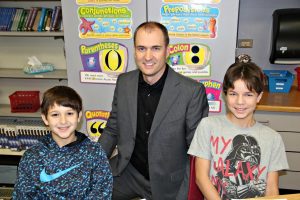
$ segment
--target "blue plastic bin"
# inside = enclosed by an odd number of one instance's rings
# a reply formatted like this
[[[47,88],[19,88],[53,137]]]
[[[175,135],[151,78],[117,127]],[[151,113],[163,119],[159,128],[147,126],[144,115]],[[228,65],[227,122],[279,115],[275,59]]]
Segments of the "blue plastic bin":
[[[268,79],[268,84],[269,92],[274,93],[289,93],[290,90],[293,82],[294,80],[294,75],[290,72],[287,70],[263,70]]]

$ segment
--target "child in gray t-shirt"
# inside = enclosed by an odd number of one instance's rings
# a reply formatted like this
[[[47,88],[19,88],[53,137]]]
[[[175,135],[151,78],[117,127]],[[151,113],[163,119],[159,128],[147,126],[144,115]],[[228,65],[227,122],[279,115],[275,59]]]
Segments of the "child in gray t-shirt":
[[[268,127],[256,122],[253,115],[257,104],[261,99],[263,92],[264,83],[262,71],[257,65],[250,61],[250,57],[246,55],[242,55],[237,58],[236,63],[232,64],[228,69],[225,75],[223,83],[223,90],[228,110],[227,115],[212,116],[202,119],[196,131],[188,152],[191,155],[196,156],[196,182],[198,186],[207,200],[219,200],[236,199],[275,195],[279,194],[278,185],[278,171],[288,168],[284,145],[281,136],[275,131]]]

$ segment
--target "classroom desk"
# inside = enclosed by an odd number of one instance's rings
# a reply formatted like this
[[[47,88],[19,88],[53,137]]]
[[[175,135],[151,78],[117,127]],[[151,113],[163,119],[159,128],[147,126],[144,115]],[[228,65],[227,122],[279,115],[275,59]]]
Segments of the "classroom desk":
[[[294,194],[280,195],[265,197],[256,198],[246,199],[249,200],[300,200],[300,193],[296,194]]]

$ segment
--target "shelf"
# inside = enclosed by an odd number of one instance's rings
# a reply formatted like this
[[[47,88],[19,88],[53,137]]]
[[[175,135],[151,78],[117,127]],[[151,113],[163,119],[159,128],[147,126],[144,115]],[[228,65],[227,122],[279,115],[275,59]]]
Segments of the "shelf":
[[[14,69],[4,68],[0,68],[0,78],[6,78],[25,79],[57,79],[66,80],[67,78],[67,70],[57,69],[52,72],[48,72],[39,74],[25,74],[22,69]]]
[[[7,155],[22,156],[24,154],[25,150],[19,151],[13,151],[9,149],[4,149],[0,148],[0,155]]]
[[[289,93],[269,93],[266,89],[264,92],[262,98],[257,106],[257,110],[264,111],[285,112],[293,112],[300,113],[300,92],[298,89],[297,91],[297,86],[293,85]]]
[[[0,36],[8,36],[17,37],[15,36],[24,37],[62,37],[64,36],[64,32],[33,32],[27,31],[29,32],[23,31],[0,31]]]
[[[37,112],[31,113],[22,112],[18,113],[19,112],[15,113],[13,113],[12,114],[11,109],[9,104],[0,104],[0,108],[1,112],[0,113],[0,117],[27,117],[40,118],[41,116],[40,108]]]

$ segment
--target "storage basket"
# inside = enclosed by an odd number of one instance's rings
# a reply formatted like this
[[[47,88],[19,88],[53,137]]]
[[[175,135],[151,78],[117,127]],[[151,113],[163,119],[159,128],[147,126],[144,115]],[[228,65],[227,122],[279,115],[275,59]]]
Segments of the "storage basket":
[[[17,91],[15,92],[9,96],[11,109],[11,112],[35,112],[40,108],[40,104],[39,91]]]
[[[294,75],[290,72],[286,70],[264,70],[264,72],[266,75],[268,79],[268,84],[269,92],[274,93],[287,93],[290,91],[292,84],[294,80]]]
[[[299,91],[300,89],[300,67],[296,67],[298,68],[295,68],[295,70],[297,73],[298,89]]]

